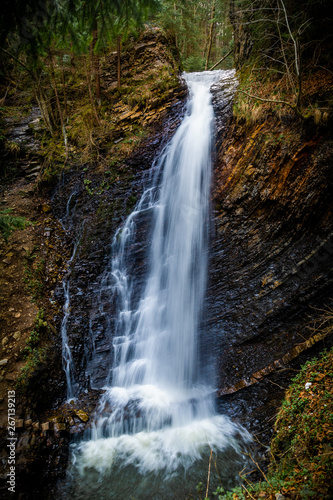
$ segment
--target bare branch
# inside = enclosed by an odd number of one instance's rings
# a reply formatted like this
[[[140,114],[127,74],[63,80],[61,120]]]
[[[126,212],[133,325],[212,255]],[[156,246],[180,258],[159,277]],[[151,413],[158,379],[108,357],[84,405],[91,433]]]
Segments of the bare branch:
[[[244,489],[249,496],[254,500],[256,500],[251,494],[248,490],[244,485],[242,485],[242,489],[243,487]]]
[[[209,485],[210,479],[211,462],[212,456],[212,448],[210,448],[210,452],[209,465],[208,474],[207,483],[206,494],[206,498],[208,498]]]
[[[208,70],[211,71],[214,69],[221,63],[233,52],[233,48],[224,56],[214,65]]]
[[[297,44],[295,40],[291,31],[288,19],[287,13],[283,0],[278,0],[281,2],[283,9],[285,17],[288,30],[291,38],[293,42],[294,48],[295,57],[295,61],[296,73],[298,77],[300,73],[300,68],[299,59],[298,55]]]
[[[296,107],[290,103],[286,101],[280,100],[269,99],[261,98],[257,96],[252,95],[242,90],[238,89],[237,88],[236,92],[240,92],[251,98],[264,102],[269,102],[277,104],[282,104],[286,105],[290,107],[294,110],[296,110]]]

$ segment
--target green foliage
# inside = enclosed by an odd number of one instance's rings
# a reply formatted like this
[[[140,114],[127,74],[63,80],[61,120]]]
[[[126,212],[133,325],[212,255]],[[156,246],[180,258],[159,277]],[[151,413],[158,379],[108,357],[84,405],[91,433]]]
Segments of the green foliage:
[[[15,229],[23,229],[31,223],[24,217],[11,216],[12,209],[11,208],[0,211],[0,233],[5,242],[7,243],[9,237]]]
[[[41,308],[37,314],[35,325],[28,338],[26,341],[26,346],[23,351],[25,356],[27,357],[31,355],[40,341],[42,336],[47,330],[47,322],[44,317],[44,312]]]
[[[331,444],[333,399],[333,349],[323,352],[319,358],[315,358],[307,362],[293,380],[288,390],[275,424],[275,433],[271,445],[271,452],[273,460],[267,475],[263,474],[265,481],[253,484],[244,476],[244,486],[234,488],[232,491],[226,492],[218,488],[213,494],[220,500],[245,500],[261,498],[275,498],[276,494],[281,492],[289,499],[289,492],[294,500],[301,500],[310,498],[331,499],[330,483],[328,479],[333,475],[333,461]],[[332,329],[332,321],[328,327]]]
[[[48,332],[48,325],[45,319],[44,311],[40,309],[37,314],[34,327],[26,341],[26,346],[23,351],[23,354],[25,358],[25,363],[16,382],[16,386],[19,391],[24,393],[28,387],[31,379],[35,373],[45,362],[47,358],[48,349],[40,345],[43,340],[45,340]]]
[[[17,379],[16,383],[16,387],[19,392],[23,393],[27,390],[30,381],[36,371],[45,363],[47,359],[48,349],[44,347],[42,348],[34,348],[26,361],[25,365],[21,369],[20,375]]]
[[[92,181],[87,179],[84,179],[84,183],[85,187],[86,190],[89,195],[93,195],[94,191],[94,189],[92,189],[89,187]]]
[[[159,22],[168,32],[172,33],[174,39],[180,52],[184,69],[187,71],[202,71],[205,67],[208,48],[208,38],[211,25],[213,22],[213,41],[209,66],[212,65],[220,59],[229,51],[232,43],[232,32],[228,16],[229,12],[228,3],[221,0],[215,0],[215,14],[214,19],[211,19],[213,0],[207,0],[200,2],[196,2],[192,0],[182,0],[178,2],[171,0],[164,0],[162,3],[162,9],[158,17]],[[230,60],[224,63],[224,67],[229,67]]]
[[[26,257],[26,261],[24,265],[24,274],[23,281],[25,285],[27,293],[31,294],[34,302],[35,302],[41,299],[44,285],[43,284],[43,279],[45,267],[45,259],[42,259],[39,255],[35,253],[36,247],[35,247],[32,252],[26,252],[25,259]]]

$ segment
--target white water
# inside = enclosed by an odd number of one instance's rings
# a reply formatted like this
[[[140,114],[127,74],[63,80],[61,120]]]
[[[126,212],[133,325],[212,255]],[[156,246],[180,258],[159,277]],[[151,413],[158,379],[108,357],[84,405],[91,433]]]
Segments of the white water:
[[[66,378],[67,396],[67,401],[72,400],[75,396],[75,392],[76,386],[74,373],[75,369],[67,331],[67,326],[70,314],[70,286],[71,266],[76,254],[79,243],[84,222],[75,243],[73,251],[70,259],[67,264],[69,270],[66,275],[63,281],[64,300],[63,311],[63,317],[61,325],[62,351],[62,363]],[[65,231],[64,220],[70,219],[70,206],[72,198],[76,195],[75,190],[70,196],[67,203],[65,216],[62,224]]]
[[[245,441],[249,435],[225,417],[215,413],[212,387],[206,385],[200,378],[197,340],[206,282],[208,226],[209,222],[209,197],[211,178],[211,145],[213,121],[213,111],[209,89],[212,83],[221,77],[230,76],[230,72],[217,71],[185,75],[190,92],[187,113],[171,142],[153,169],[153,182],[114,239],[111,271],[113,290],[118,299],[118,316],[113,344],[115,356],[108,384],[101,399],[92,431],[92,438],[75,446],[75,465],[83,478],[89,469],[104,473],[133,465],[139,474],[163,473],[164,480],[176,471],[187,470],[209,452],[209,447],[217,452],[231,448],[238,457],[239,445],[235,434],[242,434]],[[132,301],[132,278],[128,273],[128,257],[135,235],[137,216],[148,210],[154,210],[154,222],[150,253],[150,268],[139,306],[133,309]]]

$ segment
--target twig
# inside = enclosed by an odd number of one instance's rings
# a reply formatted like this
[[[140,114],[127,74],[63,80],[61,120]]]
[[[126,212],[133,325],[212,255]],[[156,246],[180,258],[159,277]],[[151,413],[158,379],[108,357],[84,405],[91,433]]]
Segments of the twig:
[[[214,463],[217,475],[219,479],[219,481],[222,487],[222,483],[219,473],[217,466],[217,453],[216,455],[216,459],[215,457]]]
[[[286,390],[286,388],[284,388],[278,384],[274,382],[268,378],[267,379],[267,380],[278,387],[283,390]]]
[[[251,454],[248,454],[248,455],[259,470],[263,476],[266,482],[272,487],[272,486],[268,479],[267,478],[267,477],[260,467],[258,463],[254,460]]]
[[[23,63],[15,56],[14,55],[10,53],[6,50],[2,48],[0,49],[10,57],[12,58],[19,64],[34,78],[35,78],[35,76],[33,72]]]
[[[296,107],[290,103],[286,101],[280,100],[269,99],[261,98],[257,96],[252,95],[242,90],[238,89],[237,88],[236,92],[240,92],[246,95],[251,98],[265,102],[271,102],[277,104],[282,104],[286,105],[290,107],[295,111],[296,111]]]
[[[247,489],[243,484],[242,487],[243,488],[244,488],[248,495],[254,500],[256,500]]]
[[[320,65],[315,65],[318,67],[330,73],[331,74],[333,74],[333,72],[329,70],[329,69],[324,67]]]
[[[208,498],[209,483],[210,479],[211,460],[212,458],[212,448],[210,448],[210,453],[209,464],[208,473],[207,484],[206,493],[205,497]]]

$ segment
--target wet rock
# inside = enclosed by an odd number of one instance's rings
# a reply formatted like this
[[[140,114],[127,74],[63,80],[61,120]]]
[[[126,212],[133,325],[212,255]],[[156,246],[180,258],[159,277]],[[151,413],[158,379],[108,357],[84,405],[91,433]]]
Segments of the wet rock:
[[[54,423],[63,423],[64,421],[64,417],[63,415],[59,415],[55,417],[51,420]]]
[[[42,204],[41,206],[41,210],[43,213],[47,213],[51,211],[51,209],[50,205],[46,204]]]
[[[20,331],[16,331],[13,335],[14,338],[17,342],[21,337],[21,333]]]
[[[1,360],[0,361],[0,366],[5,366],[7,365],[9,360],[7,359],[9,358],[5,358]]]
[[[54,426],[54,432],[57,434],[61,434],[59,433],[63,432],[67,430],[66,424],[64,423],[55,423]]]
[[[30,433],[28,432],[24,432],[24,433],[20,438],[18,441],[16,449],[18,452],[27,447],[29,444],[30,437]]]
[[[45,433],[49,431],[53,430],[53,425],[55,425],[51,422],[49,421],[41,424],[41,429],[43,433]]]
[[[37,422],[33,422],[32,425],[32,427],[34,431],[38,431],[40,428],[40,424],[37,420]]]
[[[79,418],[81,422],[85,423],[88,422],[89,418],[88,414],[86,413],[82,410],[75,410],[75,415]]]
[[[70,427],[74,426],[75,424],[75,422],[73,418],[71,417],[68,418],[68,423]]]

